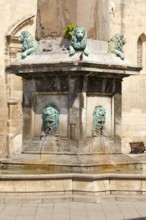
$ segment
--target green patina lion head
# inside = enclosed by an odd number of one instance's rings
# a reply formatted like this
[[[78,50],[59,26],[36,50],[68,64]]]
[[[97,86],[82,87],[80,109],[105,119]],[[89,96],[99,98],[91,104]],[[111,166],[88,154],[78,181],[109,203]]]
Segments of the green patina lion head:
[[[100,105],[98,106],[96,106],[93,113],[93,133],[96,134],[101,133],[101,129],[102,130],[106,120],[106,112],[104,107]]]
[[[45,107],[42,112],[43,125],[43,129],[46,134],[50,134],[52,135],[58,132],[59,132],[59,114],[60,114],[58,110],[56,109],[58,108],[53,107],[50,105],[49,105]]]
[[[71,40],[71,44],[69,48],[69,55],[71,56],[75,54],[75,52],[81,50],[79,51],[83,51],[84,55],[88,56],[89,54],[87,47],[87,30],[86,32],[85,28],[81,27],[78,27],[74,29]]]

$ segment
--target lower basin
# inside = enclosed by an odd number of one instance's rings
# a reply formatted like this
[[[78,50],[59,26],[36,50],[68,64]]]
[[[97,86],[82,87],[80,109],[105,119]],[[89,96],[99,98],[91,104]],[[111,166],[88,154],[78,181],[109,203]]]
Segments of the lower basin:
[[[96,154],[86,155],[60,155],[60,157],[53,155],[47,155],[49,154],[40,156],[41,155],[21,155],[11,158],[1,159],[0,164],[0,196],[14,195],[23,197],[28,196],[34,196],[38,195],[43,197],[50,196],[55,196],[56,199],[62,195],[64,200],[64,197],[83,196],[87,202],[87,196],[93,199],[89,200],[95,201],[101,195],[113,194],[116,195],[122,194],[135,195],[146,195],[146,170],[142,170],[142,163],[126,155],[121,154],[101,155]]]
[[[119,172],[119,171],[123,172],[132,171],[130,172],[141,171],[142,169],[142,163],[139,161],[130,157],[130,156],[119,153],[103,154],[96,154],[98,153],[90,154],[53,154],[49,153],[51,154],[44,154],[40,156],[39,154],[22,154],[11,158],[1,159],[0,164],[1,171],[2,170],[20,170],[20,173],[26,171],[26,170],[30,171],[31,170],[35,173],[39,172],[43,173],[47,173],[51,174],[56,173],[69,173],[92,174],[110,172]]]
[[[23,198],[34,196],[41,196],[42,199],[47,196],[52,197],[59,198],[63,195],[63,199],[68,197],[72,198],[75,196],[82,196],[83,201],[85,200],[87,203],[87,197],[89,197],[92,201],[96,201],[100,195],[130,195],[146,195],[146,172],[129,172],[127,169],[127,172],[113,172],[93,174],[66,173],[50,174],[46,171],[42,171],[38,170],[34,172],[34,170],[17,170],[10,169],[6,170],[1,170],[0,177],[0,196],[21,196],[21,200]]]

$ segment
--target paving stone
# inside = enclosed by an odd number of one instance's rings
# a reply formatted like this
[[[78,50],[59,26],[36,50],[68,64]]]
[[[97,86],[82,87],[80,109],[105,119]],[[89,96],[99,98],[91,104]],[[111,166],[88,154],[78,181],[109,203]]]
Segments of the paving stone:
[[[35,220],[44,219],[42,220],[48,219],[46,220],[51,219],[52,219],[54,204],[52,203],[43,203],[45,204],[41,203],[43,204],[39,204],[36,211],[35,216]]]
[[[53,220],[61,219],[68,220],[70,219],[70,204],[68,203],[58,203],[54,204],[53,214],[52,219]]]
[[[140,216],[140,215],[136,209],[135,208],[133,204],[131,203],[133,202],[117,202],[117,203],[119,207],[120,211],[122,214],[125,220],[126,219],[130,219],[139,218]]]
[[[0,219],[5,218],[3,217],[8,217],[12,218],[16,217],[19,211],[20,211],[21,205],[17,204],[19,205],[7,205],[9,204],[5,205],[5,206],[1,212],[0,215]]]
[[[37,208],[38,207],[27,207],[23,206],[25,207],[22,206],[19,211],[18,216],[34,216],[36,212]]]
[[[15,219],[18,220],[34,220],[34,216],[26,216],[28,217],[24,216],[19,216]]]
[[[102,204],[98,203],[100,204],[86,204],[86,207],[89,220],[96,220],[98,219],[102,220],[106,220],[106,217],[103,209]]]
[[[71,220],[77,220],[79,219],[84,220],[88,219],[88,217],[86,207],[84,203],[70,203]]]
[[[0,216],[0,220],[16,220],[16,218],[15,217],[7,216]]]
[[[133,202],[133,204],[135,208],[140,215],[141,217],[145,217],[146,220],[146,202],[145,201],[143,202],[136,201],[138,202]]]
[[[124,219],[124,218],[118,206],[115,202],[106,202],[102,204],[104,212],[106,216],[106,219],[111,220],[119,220]]]
[[[6,205],[4,204],[0,204],[0,214],[2,212]]]
[[[0,220],[99,220],[135,220],[142,219],[142,220],[146,219],[146,209],[145,200],[140,202],[137,196],[137,201],[128,201],[123,199],[122,201],[111,201],[107,200],[101,201],[97,203],[87,203],[69,202],[55,203],[23,204],[10,204],[0,205]]]

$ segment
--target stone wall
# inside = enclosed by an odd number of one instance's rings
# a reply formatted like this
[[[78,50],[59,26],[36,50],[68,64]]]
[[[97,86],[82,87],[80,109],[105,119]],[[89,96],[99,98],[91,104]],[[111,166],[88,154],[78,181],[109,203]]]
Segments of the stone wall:
[[[25,17],[31,14],[36,14],[37,0],[23,0],[19,1],[15,0],[0,0],[0,24],[1,22],[0,29],[0,43],[1,47],[0,54],[0,101],[1,105],[0,110],[0,157],[8,155],[9,151],[12,151],[12,146],[8,150],[9,142],[9,134],[11,134],[14,139],[10,138],[13,142],[15,142],[17,146],[21,147],[21,137],[17,141],[15,135],[22,129],[21,119],[22,115],[18,113],[19,111],[19,105],[21,107],[21,97],[22,93],[21,86],[21,80],[15,77],[9,76],[5,73],[5,66],[10,63],[10,54],[8,40],[6,37],[10,29],[16,25],[21,20]],[[15,98],[11,104],[12,109],[8,108],[12,97]],[[34,31],[34,24],[31,27],[33,33]],[[11,123],[11,117],[15,120]],[[17,103],[14,101],[17,100]],[[19,114],[15,114],[16,112]]]
[[[111,36],[118,32],[123,32],[127,40],[127,44],[125,46],[125,57],[134,64],[137,64],[137,42],[139,37],[141,36],[143,50],[141,50],[143,62],[142,60],[143,69],[140,74],[141,75],[135,76],[131,76],[128,78],[124,79],[123,84],[122,117],[122,143],[123,141],[122,148],[123,152],[127,153],[131,151],[130,150],[129,142],[136,141],[143,141],[146,146],[146,103],[145,99],[146,89],[146,74],[145,47],[146,35],[145,37],[146,31],[146,10],[145,12],[146,1],[144,0],[138,1],[140,0],[112,0],[110,4],[111,8],[110,22]]]

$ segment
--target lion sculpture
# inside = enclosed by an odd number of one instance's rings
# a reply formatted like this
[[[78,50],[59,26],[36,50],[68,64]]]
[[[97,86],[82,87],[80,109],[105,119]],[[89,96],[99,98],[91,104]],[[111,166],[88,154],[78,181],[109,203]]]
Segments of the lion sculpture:
[[[71,45],[69,47],[69,56],[73,56],[76,52],[77,51],[83,51],[83,54],[86,56],[90,55],[89,54],[86,44],[87,44],[87,34],[86,30],[82,27],[78,27],[74,29],[71,40]]]
[[[124,53],[123,46],[125,45],[126,41],[125,37],[124,37],[123,33],[119,33],[119,34],[114,35],[110,41],[109,44],[109,52],[114,53],[118,56],[123,60],[124,60]]]
[[[27,57],[27,55],[28,55],[37,50],[38,48],[38,43],[28,31],[23,31],[19,37],[19,40],[22,44],[22,51],[23,51],[21,55],[22,60],[23,59]]]

